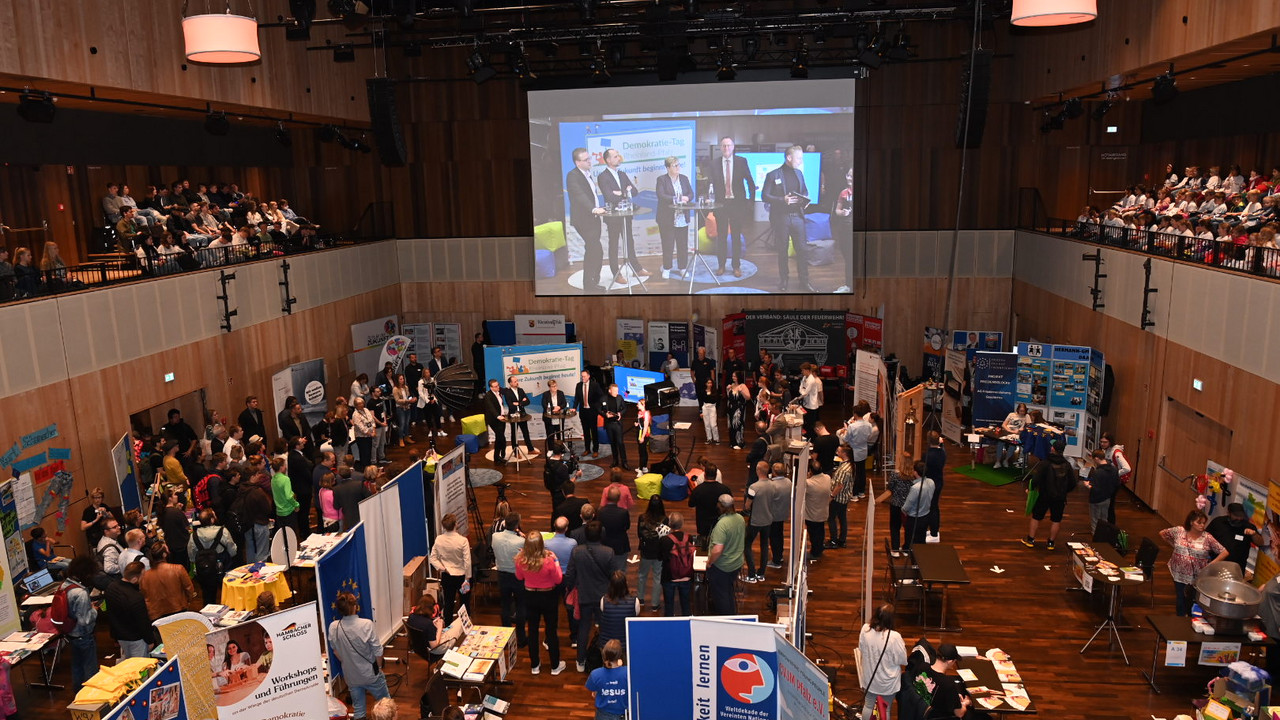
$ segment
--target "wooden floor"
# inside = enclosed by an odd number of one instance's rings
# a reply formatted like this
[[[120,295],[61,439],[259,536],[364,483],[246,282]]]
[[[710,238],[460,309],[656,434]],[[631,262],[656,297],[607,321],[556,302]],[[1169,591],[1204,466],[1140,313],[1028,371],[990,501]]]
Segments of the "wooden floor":
[[[1057,552],[1047,552],[1041,544],[1029,550],[1017,542],[1027,529],[1022,486],[1016,483],[996,489],[949,471],[942,501],[942,540],[956,546],[973,582],[951,594],[950,616],[965,627],[962,633],[923,632],[909,607],[899,612],[899,628],[909,644],[923,634],[932,642],[1002,648],[1011,654],[1042,717],[1113,719],[1170,718],[1189,709],[1211,674],[1201,667],[1182,670],[1161,669],[1163,695],[1152,692],[1139,671],[1150,666],[1155,633],[1146,628],[1121,631],[1131,664],[1126,667],[1119,650],[1100,640],[1082,656],[1079,651],[1101,618],[1101,608],[1081,592],[1067,592],[1066,539],[1089,534],[1084,492],[1072,493]],[[810,655],[838,668],[835,694],[849,703],[860,702],[853,662],[862,611],[858,606],[861,570],[859,558],[866,506],[851,504],[849,549],[830,551],[810,571]],[[505,694],[513,699],[512,718],[593,718],[590,694],[582,687],[586,677],[575,673],[562,621],[561,634],[570,670],[558,676],[529,674],[526,654],[511,675],[514,685]],[[541,482],[542,462],[503,468],[512,507],[528,518],[527,527],[542,527],[549,521],[549,503]],[[51,694],[21,687],[22,672],[14,670],[14,685],[22,718],[65,718],[71,690]],[[706,447],[699,438],[695,456],[704,454],[726,471],[729,484],[740,498],[746,451],[732,451],[727,444]],[[1125,498],[1118,508],[1119,523],[1134,539],[1154,535],[1168,523]],[[423,662],[413,657],[407,672],[411,682],[399,688],[400,719],[417,718],[417,701],[424,672]],[[1162,546],[1154,588],[1155,612],[1173,613],[1172,585],[1164,565],[1169,549]],[[1126,593],[1126,613],[1131,622],[1141,624],[1150,602],[1146,585]],[[746,585],[746,602],[739,610],[772,619],[765,604],[768,584]],[[497,493],[488,486],[476,491],[487,522]],[[479,621],[497,622],[496,603],[479,604],[474,613]],[[877,546],[887,534],[887,507],[877,508]],[[951,467],[969,463],[968,453],[949,446]],[[582,495],[596,501],[606,479],[590,482]],[[883,584],[883,559],[877,558],[876,588],[878,598]],[[100,625],[99,646],[104,652],[114,647]],[[69,671],[65,657],[56,671],[64,683]],[[676,418],[694,420],[693,408],[678,410]],[[388,655],[406,656],[402,638]],[[687,451],[693,430],[682,434],[680,445]],[[392,447],[390,457],[399,461],[406,452]],[[39,672],[34,664],[27,671],[33,680]],[[776,580],[782,571],[773,570],[769,579]],[[475,467],[493,467],[480,459]],[[634,465],[635,447],[628,454]]]

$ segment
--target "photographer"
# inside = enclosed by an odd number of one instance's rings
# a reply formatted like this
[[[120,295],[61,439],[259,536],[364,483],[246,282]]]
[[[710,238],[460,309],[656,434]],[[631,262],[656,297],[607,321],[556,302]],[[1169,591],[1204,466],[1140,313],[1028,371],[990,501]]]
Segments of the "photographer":
[[[543,475],[544,485],[550,494],[553,513],[555,509],[566,499],[563,489],[566,482],[575,482],[583,476],[581,470],[572,468],[570,462],[564,459],[565,447],[563,443],[554,439],[551,444]]]

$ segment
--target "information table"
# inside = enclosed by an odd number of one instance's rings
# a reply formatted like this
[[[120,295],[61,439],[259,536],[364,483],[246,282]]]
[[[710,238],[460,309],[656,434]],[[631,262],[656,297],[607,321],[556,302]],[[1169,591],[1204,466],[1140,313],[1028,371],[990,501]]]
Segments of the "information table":
[[[222,586],[221,603],[235,610],[251,610],[256,608],[258,595],[265,591],[271,591],[274,595],[277,603],[282,604],[293,596],[285,576],[285,567],[277,565],[255,563],[236,568],[228,572],[224,578]]]
[[[483,682],[504,681],[518,659],[514,628],[510,627],[475,625],[468,631],[460,644],[451,652],[469,657],[472,661],[464,677],[451,679],[466,682]]]
[[[959,666],[966,690],[970,693],[974,701],[973,707],[1002,717],[1007,714],[1033,714],[1037,711],[1028,694],[1021,676],[1007,654],[997,649],[991,649],[984,656],[962,657]]]
[[[1121,640],[1116,622],[1120,617],[1122,605],[1122,587],[1140,585],[1146,582],[1141,569],[1135,566],[1126,566],[1124,559],[1110,545],[1071,542],[1067,544],[1071,551],[1073,576],[1082,589],[1091,592],[1098,590],[1109,593],[1106,617],[1079,652],[1083,654],[1104,629],[1120,648],[1126,664],[1129,664],[1126,651]]]
[[[1185,643],[1185,652],[1181,664],[1174,667],[1199,665],[1200,651],[1204,643],[1226,643],[1237,644],[1240,648],[1239,659],[1261,666],[1265,666],[1265,659],[1257,658],[1259,647],[1270,653],[1275,651],[1275,641],[1268,639],[1254,642],[1246,635],[1218,633],[1212,636],[1198,633],[1193,629],[1190,618],[1173,615],[1147,615],[1146,620],[1155,633],[1155,637],[1150,672],[1143,671],[1144,676],[1157,693],[1161,692],[1156,683],[1156,677],[1162,644],[1168,652],[1169,643]],[[1211,670],[1221,669],[1216,666],[1206,666],[1205,675]],[[1260,626],[1257,621],[1246,621],[1246,629],[1252,624]],[[1166,653],[1166,666],[1170,659]],[[1254,654],[1248,656],[1245,649]]]
[[[929,590],[939,585],[941,593],[939,624],[933,629],[944,632],[962,632],[962,626],[947,626],[948,588],[953,585],[968,585],[971,581],[953,545],[942,543],[915,543],[910,550],[920,575],[920,581]],[[927,593],[924,602],[927,604]],[[926,614],[922,607],[922,615]]]

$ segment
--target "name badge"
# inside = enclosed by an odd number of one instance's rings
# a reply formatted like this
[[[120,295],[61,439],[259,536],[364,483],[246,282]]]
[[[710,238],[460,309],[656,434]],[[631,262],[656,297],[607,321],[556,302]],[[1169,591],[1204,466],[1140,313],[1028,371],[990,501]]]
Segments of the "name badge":
[[[781,184],[782,182],[783,181],[779,178],[775,178],[775,184]]]
[[[1234,536],[1234,539],[1239,542],[1245,540],[1245,536],[1242,534],[1238,534]]]

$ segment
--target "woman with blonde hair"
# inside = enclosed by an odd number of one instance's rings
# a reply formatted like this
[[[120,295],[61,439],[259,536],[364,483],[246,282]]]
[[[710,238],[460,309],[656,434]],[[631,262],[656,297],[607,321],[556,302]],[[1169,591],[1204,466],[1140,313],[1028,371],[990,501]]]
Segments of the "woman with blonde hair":
[[[526,533],[524,546],[515,557],[516,580],[524,582],[528,647],[530,658],[531,674],[540,674],[540,654],[541,642],[539,634],[540,621],[546,623],[546,640],[552,666],[551,675],[559,675],[567,665],[561,660],[557,626],[559,600],[559,586],[563,578],[563,572],[555,554],[546,550],[540,531]]]

